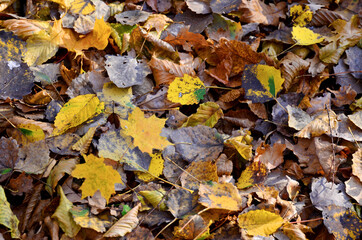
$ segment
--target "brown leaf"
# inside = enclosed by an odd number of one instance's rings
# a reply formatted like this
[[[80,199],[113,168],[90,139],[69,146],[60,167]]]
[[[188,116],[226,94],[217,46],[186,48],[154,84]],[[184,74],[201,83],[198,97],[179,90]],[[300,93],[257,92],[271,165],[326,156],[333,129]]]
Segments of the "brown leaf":
[[[284,86],[286,90],[288,90],[295,84],[299,81],[301,81],[296,77],[299,75],[303,74],[308,68],[310,63],[304,60],[298,56],[290,52],[288,52],[286,56],[280,61],[279,65],[282,73],[282,77],[285,79]]]
[[[162,84],[168,84],[173,81],[175,77],[183,77],[185,73],[186,74],[195,77],[196,75],[194,70],[192,64],[182,65],[166,60],[159,59],[153,56],[149,62],[148,63],[153,73],[156,84],[158,86]]]
[[[340,107],[344,105],[348,105],[352,104],[355,100],[356,95],[357,97],[357,92],[353,90],[351,86],[343,86],[337,91],[332,90],[328,88],[327,88],[330,92],[334,94],[334,96],[336,97],[332,98],[332,102],[335,106]]]
[[[362,181],[362,148],[360,148],[351,156],[353,156],[352,161],[353,161],[352,168],[352,173],[359,178],[360,181]]]
[[[345,19],[342,15],[337,12],[326,9],[319,9],[314,15],[313,13],[313,17],[310,23],[313,26],[318,27],[325,26],[329,26],[334,20],[341,19]]]
[[[14,178],[11,179],[9,184],[8,186],[12,191],[11,193],[15,195],[22,195],[23,193],[27,193],[33,190],[33,179],[29,175],[27,176],[25,172],[22,172],[18,177]]]
[[[217,173],[219,177],[220,177],[224,175],[231,175],[233,169],[233,165],[232,161],[228,160],[227,156],[225,154],[221,154],[217,160],[216,159]]]
[[[286,147],[286,145],[278,142],[271,146],[267,144],[263,144],[257,148],[256,152],[256,156],[254,160],[255,161],[259,161],[262,163],[270,170],[275,168],[284,162],[283,153]]]
[[[286,6],[286,2],[279,2],[277,5],[271,4],[268,5],[261,1],[255,0],[243,0],[239,7],[238,11],[233,13],[233,15],[237,15],[239,17],[241,22],[254,23],[254,22],[266,25],[272,25],[277,26],[279,22],[279,18],[285,18]]]

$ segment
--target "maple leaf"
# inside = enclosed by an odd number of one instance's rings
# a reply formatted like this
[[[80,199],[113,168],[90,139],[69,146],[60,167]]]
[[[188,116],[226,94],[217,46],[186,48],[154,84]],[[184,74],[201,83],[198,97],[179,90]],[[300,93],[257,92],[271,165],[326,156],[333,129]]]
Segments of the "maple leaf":
[[[111,195],[111,194],[115,193],[114,183],[122,183],[122,180],[120,174],[110,166],[104,165],[104,158],[99,158],[93,155],[83,155],[86,163],[82,164],[77,164],[75,169],[71,173],[72,176],[78,178],[85,178],[85,180],[80,188],[82,191],[82,198],[89,196],[93,196],[98,189],[104,198],[108,201]]]
[[[152,148],[158,149],[162,149],[170,144],[165,137],[160,136],[162,128],[164,127],[166,120],[160,119],[154,116],[149,117],[145,119],[143,111],[139,108],[135,108],[133,112],[129,115],[128,120],[120,120],[122,128],[122,132],[133,137],[134,139],[134,145],[139,147],[140,151],[146,152],[152,154]]]

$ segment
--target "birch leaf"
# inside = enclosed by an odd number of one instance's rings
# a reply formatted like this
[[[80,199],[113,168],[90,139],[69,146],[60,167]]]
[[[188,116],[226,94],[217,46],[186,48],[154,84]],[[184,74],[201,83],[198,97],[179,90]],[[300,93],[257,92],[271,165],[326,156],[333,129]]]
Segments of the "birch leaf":
[[[104,235],[104,237],[122,237],[133,230],[138,224],[139,220],[137,217],[138,211],[141,206],[141,203],[137,205],[125,215],[114,224]]]
[[[186,105],[197,104],[204,96],[206,92],[205,86],[204,85],[202,81],[197,77],[194,78],[187,74],[183,74],[185,75],[182,77],[176,77],[171,83],[169,87],[167,98],[171,101],[175,103],[182,103],[180,104]]]
[[[238,219],[239,227],[246,229],[248,234],[254,236],[256,235],[267,236],[277,231],[282,225],[284,221],[282,217],[280,215],[264,210],[254,210],[243,214],[239,215]]]
[[[297,42],[297,45],[303,45],[307,46],[308,45],[312,45],[317,43],[321,43],[324,39],[325,38],[320,35],[315,33],[311,30],[305,27],[295,26],[294,25],[292,32],[293,39]]]
[[[104,103],[101,103],[98,98],[95,94],[87,94],[85,95],[81,95],[74,98],[68,101],[60,110],[56,117],[54,124],[56,128],[54,129],[53,134],[55,135],[59,135],[63,133],[69,129],[80,125],[86,121],[96,116],[101,113],[104,107]]]

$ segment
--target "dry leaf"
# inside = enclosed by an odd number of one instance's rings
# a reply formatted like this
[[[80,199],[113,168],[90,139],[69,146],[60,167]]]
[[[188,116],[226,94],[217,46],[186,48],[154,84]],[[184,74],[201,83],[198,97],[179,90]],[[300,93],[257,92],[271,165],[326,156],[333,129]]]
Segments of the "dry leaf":
[[[122,237],[133,230],[138,224],[139,220],[137,217],[138,211],[141,207],[141,203],[139,203],[133,208],[125,215],[114,224],[104,235],[104,237]]]

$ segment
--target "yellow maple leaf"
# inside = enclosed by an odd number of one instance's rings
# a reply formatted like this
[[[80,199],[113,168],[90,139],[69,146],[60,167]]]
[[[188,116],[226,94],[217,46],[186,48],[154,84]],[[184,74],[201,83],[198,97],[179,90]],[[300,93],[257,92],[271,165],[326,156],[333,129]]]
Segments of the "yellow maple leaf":
[[[85,180],[80,188],[82,192],[82,198],[89,196],[93,196],[98,189],[102,196],[108,201],[111,195],[116,192],[115,191],[114,183],[122,183],[122,180],[120,174],[110,166],[104,164],[104,158],[99,158],[93,155],[82,155],[87,163],[81,164],[77,164],[71,175],[77,178],[85,178]]]
[[[299,5],[295,5],[290,8],[290,14],[293,18],[293,22],[294,22],[301,27],[303,27],[312,20],[313,14],[311,10],[310,12],[310,7],[307,5],[303,6],[298,4]]]
[[[87,94],[85,95],[80,95],[68,101],[60,110],[55,119],[54,126],[56,127],[53,132],[53,135],[59,135],[71,128],[78,126],[83,123],[89,119],[96,116],[102,112],[104,108],[104,103],[99,101],[98,97],[94,94]]]
[[[76,33],[70,29],[66,29],[62,27],[62,20],[55,20],[51,33],[50,38],[53,43],[61,47],[67,48],[69,51],[76,52],[79,56],[82,51],[92,47],[99,49],[97,50],[102,50],[106,47],[108,43],[108,39],[111,33],[111,27],[102,19],[96,19],[95,21],[93,30],[82,38]]]
[[[294,26],[292,31],[292,35],[293,39],[298,43],[295,44],[299,45],[303,45],[308,46],[306,45],[311,45],[322,42],[325,39],[322,36],[305,27],[295,26]]]
[[[254,236],[256,235],[267,236],[277,231],[282,225],[284,221],[282,217],[280,215],[264,210],[254,210],[243,214],[238,215],[238,219],[239,227],[246,229],[248,234]]]
[[[145,119],[143,111],[139,108],[135,108],[133,112],[129,115],[128,120],[120,120],[122,128],[122,131],[127,135],[131,135],[134,139],[134,145],[138,147],[142,151],[147,153],[152,154],[152,148],[158,149],[162,149],[170,144],[165,137],[160,136],[162,128],[163,128],[166,121],[166,119],[160,119],[154,116],[149,117]]]
[[[203,97],[206,92],[205,87],[202,81],[197,77],[193,77],[185,73],[183,77],[176,77],[171,83],[168,91],[167,98],[171,101],[175,103],[180,103],[184,105],[186,105],[197,104]]]

